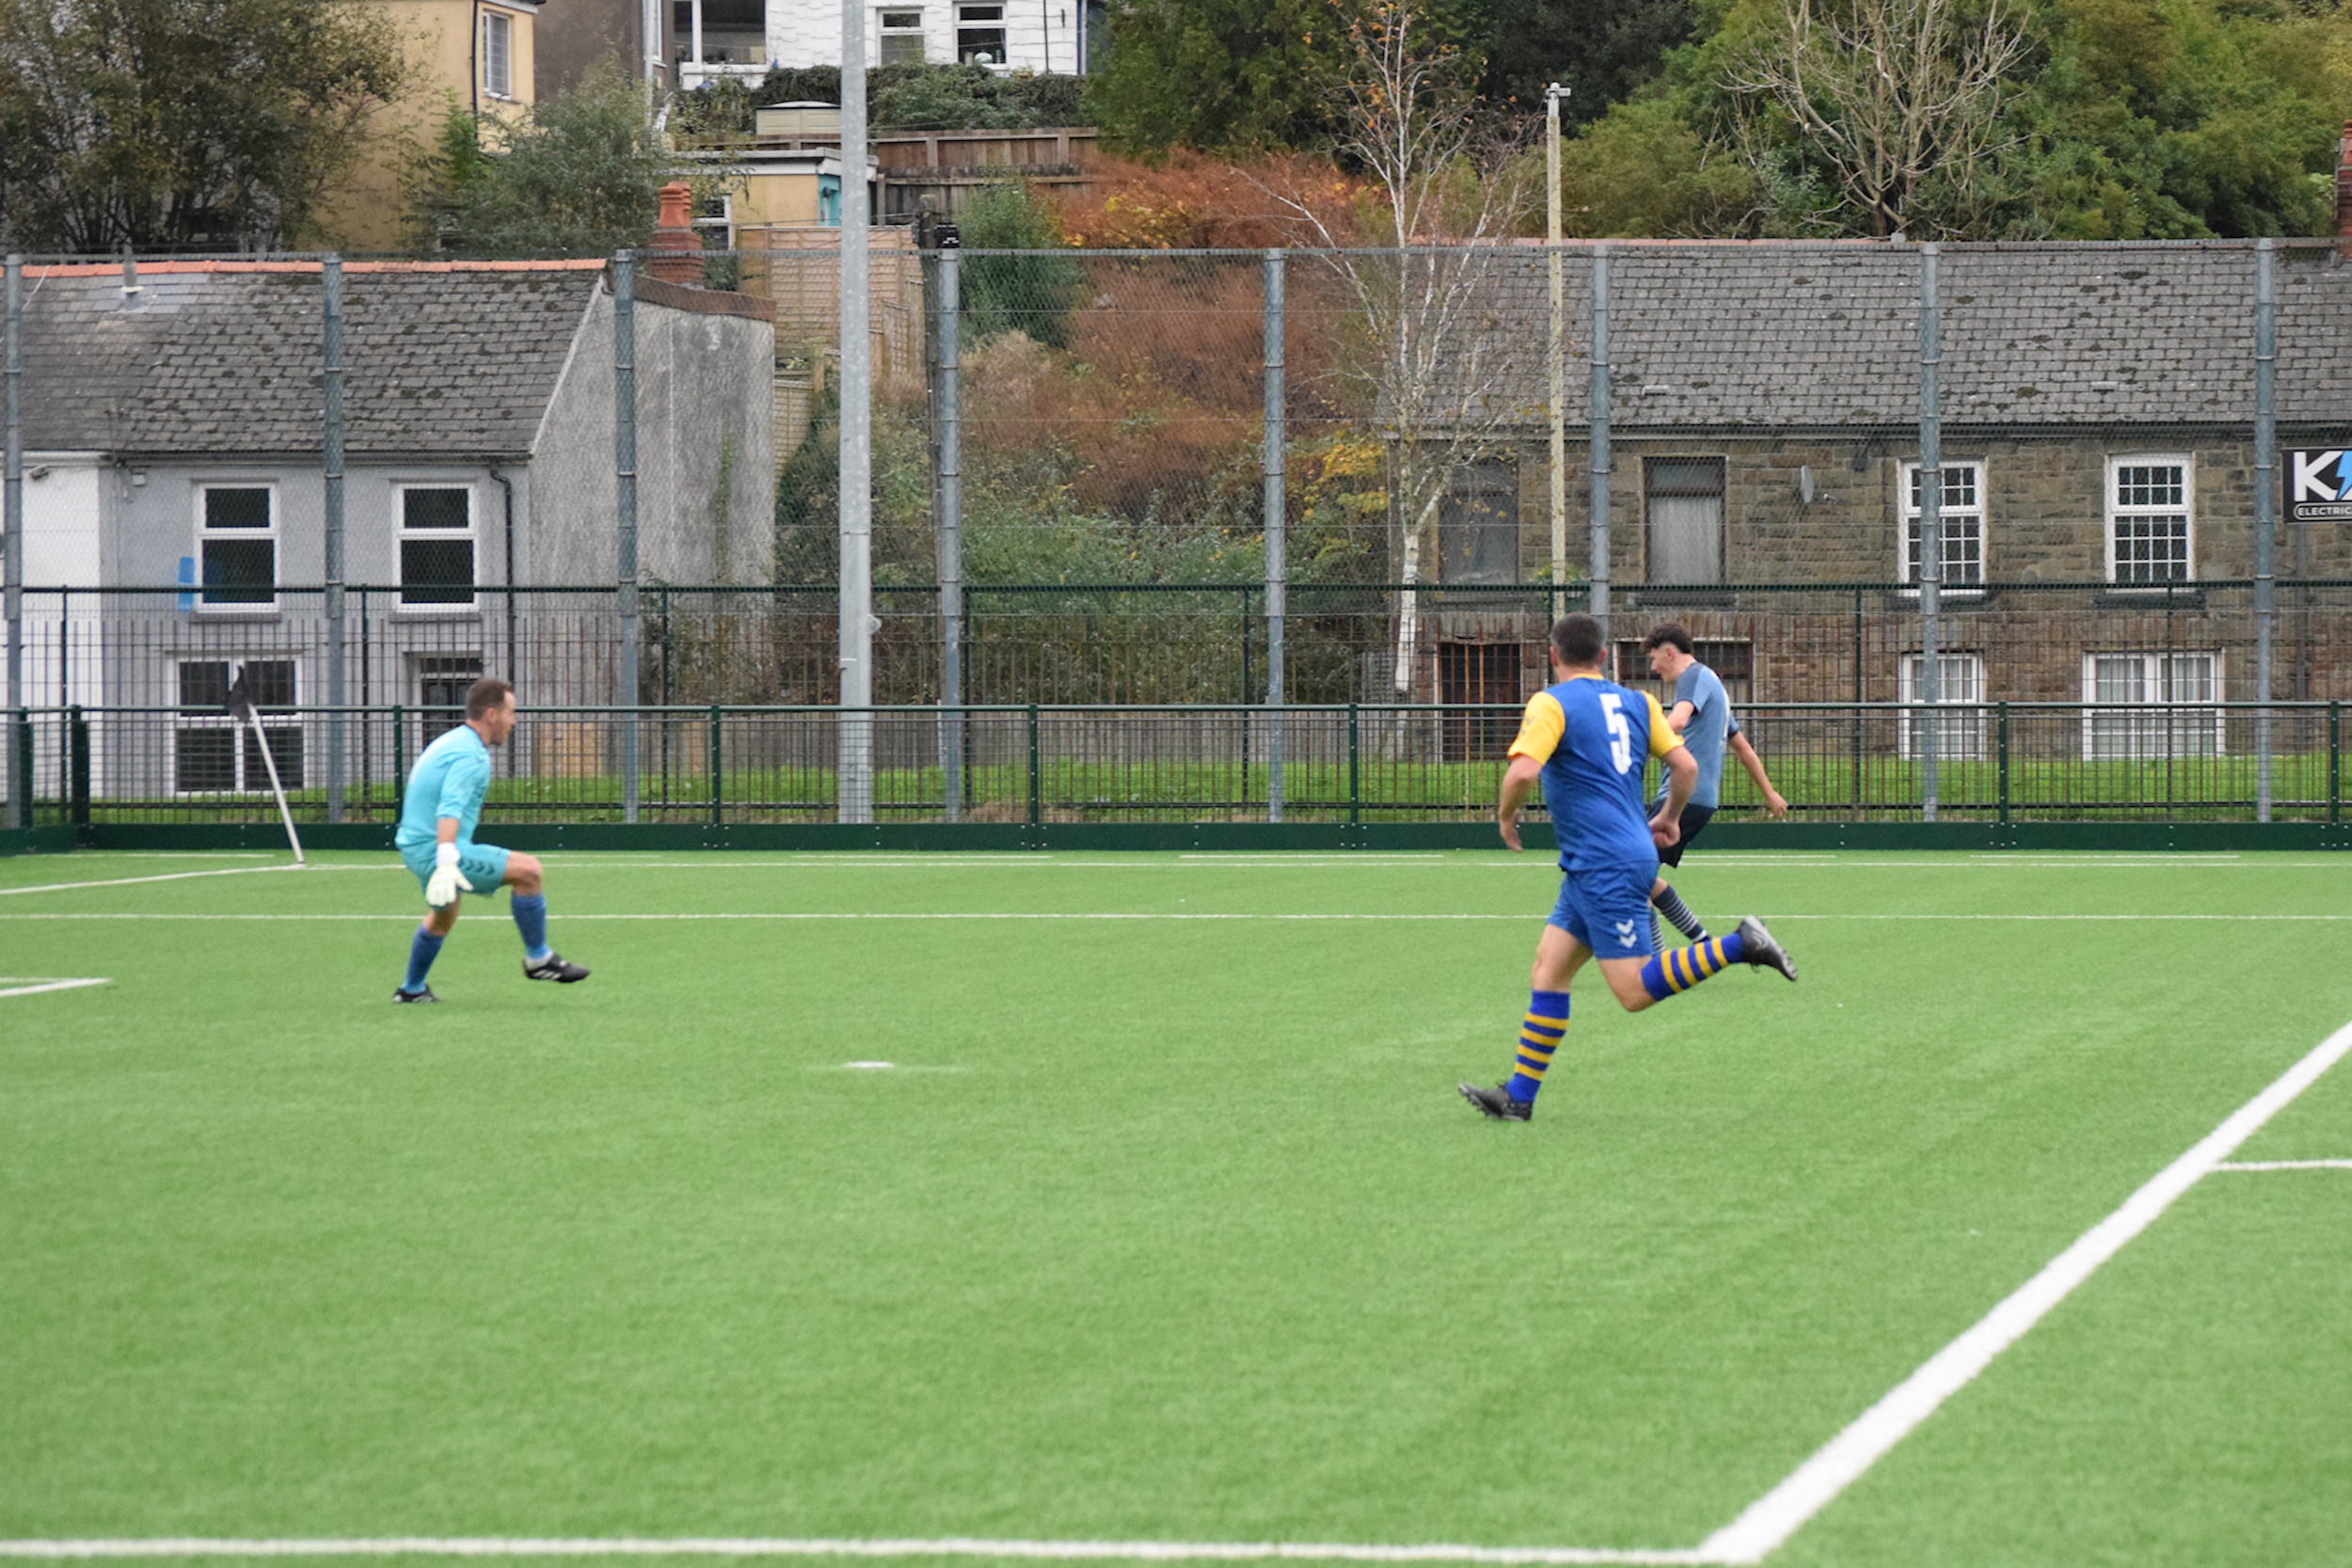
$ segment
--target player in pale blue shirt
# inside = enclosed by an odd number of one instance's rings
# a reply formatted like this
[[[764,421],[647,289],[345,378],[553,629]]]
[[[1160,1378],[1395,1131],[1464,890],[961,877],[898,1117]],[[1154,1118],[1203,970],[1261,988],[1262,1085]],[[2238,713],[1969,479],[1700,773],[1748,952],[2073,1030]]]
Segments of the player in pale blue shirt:
[[[1698,764],[1698,781],[1679,817],[1677,841],[1661,849],[1661,866],[1678,866],[1683,854],[1716,813],[1726,744],[1757,786],[1769,816],[1777,819],[1788,816],[1788,802],[1772,784],[1761,760],[1730,712],[1727,694],[1718,674],[1697,659],[1688,629],[1671,621],[1656,627],[1644,641],[1653,673],[1673,686],[1674,695],[1665,717]],[[1651,889],[1651,905],[1692,942],[1706,940],[1707,930],[1661,874]]]
[[[422,885],[429,911],[414,938],[407,974],[393,998],[396,1003],[437,1003],[426,981],[429,970],[458,917],[461,892],[493,895],[501,884],[512,886],[511,911],[524,943],[525,978],[568,984],[586,978],[591,972],[564,959],[547,944],[542,865],[532,856],[472,841],[491,776],[490,747],[507,742],[516,723],[513,689],[501,679],[483,678],[469,688],[464,722],[443,734],[424,750],[408,777],[395,844],[405,862]]]

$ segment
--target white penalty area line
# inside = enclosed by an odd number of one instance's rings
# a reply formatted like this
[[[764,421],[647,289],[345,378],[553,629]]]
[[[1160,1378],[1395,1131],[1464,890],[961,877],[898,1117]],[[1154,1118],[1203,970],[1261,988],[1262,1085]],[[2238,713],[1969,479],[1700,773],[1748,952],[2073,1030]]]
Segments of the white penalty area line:
[[[1731,1564],[1759,1563],[2026,1332],[2096,1270],[2163,1214],[2170,1205],[2352,1050],[2352,1022],[2335,1032],[2130,1197],[1963,1334],[1954,1339],[1700,1548],[1708,1560]]]
[[[86,977],[45,979],[31,977],[0,977],[0,999],[93,987],[112,983],[108,977]]]
[[[2219,1164],[2213,1167],[2216,1172],[2230,1173],[2256,1173],[2296,1170],[2334,1169],[2352,1170],[2352,1159],[2316,1159],[2304,1160],[2232,1163]]]
[[[1735,1568],[1760,1563],[2205,1176],[2228,1166],[2226,1158],[2352,1050],[2352,1022],[2319,1044],[1805,1461],[1783,1481],[1696,1548],[1671,1549],[1371,1544],[942,1539],[712,1538],[166,1538],[0,1540],[0,1558],[658,1556],[909,1558],[931,1556],[972,1556],[1046,1560],[1305,1560],[1374,1562],[1468,1562],[1492,1564],[1698,1564]]]

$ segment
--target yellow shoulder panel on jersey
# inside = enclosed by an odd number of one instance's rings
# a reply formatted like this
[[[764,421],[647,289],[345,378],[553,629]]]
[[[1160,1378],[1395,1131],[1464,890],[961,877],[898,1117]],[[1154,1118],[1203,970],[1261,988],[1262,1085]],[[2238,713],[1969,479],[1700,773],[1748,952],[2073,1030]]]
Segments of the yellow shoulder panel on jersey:
[[[1565,715],[1559,702],[1548,691],[1540,691],[1528,701],[1520,730],[1507,753],[1511,756],[1529,756],[1539,762],[1549,761],[1565,733]]]
[[[1648,751],[1651,756],[1661,757],[1683,744],[1682,737],[1675,732],[1668,721],[1664,709],[1654,695],[1644,693],[1648,707],[1649,721]]]

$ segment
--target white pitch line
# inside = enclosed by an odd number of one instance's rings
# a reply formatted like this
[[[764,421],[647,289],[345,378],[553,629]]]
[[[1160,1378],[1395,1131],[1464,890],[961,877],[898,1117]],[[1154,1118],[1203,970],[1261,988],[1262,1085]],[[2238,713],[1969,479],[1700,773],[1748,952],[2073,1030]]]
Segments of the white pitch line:
[[[2352,1169],[2352,1159],[2319,1159],[2315,1160],[2225,1163],[2213,1167],[2217,1172],[2243,1173],[2317,1169]]]
[[[107,977],[84,977],[57,979],[0,990],[0,998],[13,997],[92,987],[111,983]]]
[[[381,1557],[412,1555],[463,1557],[660,1556],[883,1558],[968,1556],[1045,1560],[1288,1560],[1387,1562],[1470,1562],[1494,1564],[1684,1564],[1715,1561],[1692,1551],[1589,1548],[1503,1548],[1446,1544],[1388,1546],[1303,1543],[1216,1543],[1004,1540],[961,1537],[930,1539],[723,1538],[489,1538],[388,1537],[353,1538],[0,1540],[0,1558],[79,1559],[183,1557]]]
[[[790,911],[564,912],[556,917],[562,921],[897,921],[918,922],[987,921],[1482,923],[1520,923],[1539,918],[1533,912],[1379,913],[1150,911]],[[1770,922],[2180,923],[2348,923],[2352,914],[2042,913],[1768,913],[1757,917]],[[0,913],[0,922],[133,921],[273,922],[414,920],[414,913],[270,913],[124,911],[113,912],[55,911],[37,913]]]
[[[1736,1564],[1759,1563],[2026,1333],[2072,1291],[2352,1049],[2352,1022],[2328,1037],[1973,1325],[1934,1355],[1699,1548],[1713,1561]]]
[[[306,868],[289,863],[263,866],[245,866],[199,871],[179,872],[77,882],[0,888],[0,896],[5,896],[180,880],[186,879],[302,870]],[[308,869],[326,870],[374,869],[371,867],[320,867]]]

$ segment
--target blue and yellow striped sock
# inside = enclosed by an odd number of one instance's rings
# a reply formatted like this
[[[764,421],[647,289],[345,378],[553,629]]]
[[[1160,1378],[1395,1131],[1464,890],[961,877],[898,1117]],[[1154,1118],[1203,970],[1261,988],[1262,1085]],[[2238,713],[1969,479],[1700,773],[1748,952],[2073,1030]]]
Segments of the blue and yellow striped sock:
[[[1569,1021],[1570,996],[1566,991],[1533,991],[1530,1006],[1522,1023],[1514,1070],[1505,1090],[1511,1100],[1524,1103],[1534,1101],[1554,1053],[1564,1036]]]
[[[1743,961],[1744,941],[1737,932],[1727,936],[1710,939],[1684,947],[1669,949],[1646,961],[1641,973],[1641,981],[1653,1000],[1665,1000],[1717,974],[1729,965]]]

